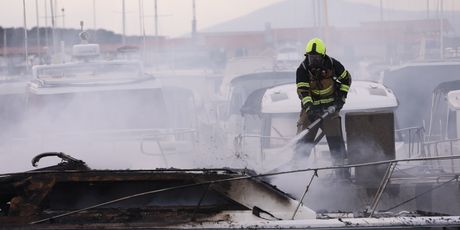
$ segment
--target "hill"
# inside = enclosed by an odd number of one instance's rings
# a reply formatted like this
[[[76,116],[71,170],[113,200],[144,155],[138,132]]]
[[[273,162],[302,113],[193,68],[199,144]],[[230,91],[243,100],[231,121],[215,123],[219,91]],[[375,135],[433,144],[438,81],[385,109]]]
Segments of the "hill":
[[[297,0],[286,0],[258,10],[241,17],[222,23],[203,29],[202,32],[219,32],[242,31],[257,31],[264,30],[266,23],[270,23],[272,28],[283,28],[310,27],[314,25],[314,20],[313,1]],[[359,26],[360,22],[376,21],[380,20],[380,8],[372,5],[351,2],[346,0],[336,0],[332,1],[328,1],[328,7],[329,23],[331,26],[342,27]],[[389,10],[385,9],[383,14],[384,20],[403,20],[426,19],[426,12],[419,11]],[[445,11],[446,17],[453,26],[457,34],[460,32],[460,20],[454,20],[460,17],[460,12]],[[430,16],[432,17],[436,16],[433,11]]]

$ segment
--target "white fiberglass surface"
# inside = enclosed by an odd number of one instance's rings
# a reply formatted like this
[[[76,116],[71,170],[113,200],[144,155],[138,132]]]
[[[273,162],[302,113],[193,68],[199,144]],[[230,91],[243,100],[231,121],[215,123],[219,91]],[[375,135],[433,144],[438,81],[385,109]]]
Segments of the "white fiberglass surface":
[[[110,78],[135,78],[141,76],[141,67],[139,62],[92,62],[86,63],[65,64],[54,66],[42,66],[36,70],[36,78],[47,81],[50,83],[63,81],[74,82],[84,82],[90,80],[96,80]]]
[[[297,127],[296,128],[297,120],[297,116],[289,115],[282,116],[278,115],[273,115],[271,121],[270,132],[270,145],[268,145],[272,148],[281,147],[287,144],[289,140],[295,136],[296,135]]]

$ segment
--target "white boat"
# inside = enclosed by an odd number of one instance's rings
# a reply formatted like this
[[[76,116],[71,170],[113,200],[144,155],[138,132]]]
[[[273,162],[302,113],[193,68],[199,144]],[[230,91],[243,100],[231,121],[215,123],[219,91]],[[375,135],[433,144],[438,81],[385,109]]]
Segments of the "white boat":
[[[430,105],[432,105],[432,93],[441,83],[458,80],[460,69],[460,62],[457,60],[442,60],[444,61],[420,62],[409,63],[387,69],[383,73],[383,84],[392,89],[398,99],[400,105],[396,112],[396,124],[398,128],[420,127],[428,127],[430,120]]]
[[[266,169],[275,168],[291,157],[285,156],[284,160],[273,160],[278,151],[292,140],[296,135],[297,130],[296,126],[300,110],[300,104],[295,84],[283,84],[277,86],[266,88],[258,92],[254,92],[247,100],[241,110],[244,115],[244,127],[243,131],[239,137],[239,149],[245,156],[256,157],[258,160],[248,162],[259,164],[256,168],[262,167]],[[392,91],[381,84],[369,81],[353,81],[346,103],[340,113],[342,121],[343,131],[343,136],[347,138],[347,130],[346,119],[349,114],[361,113],[372,114],[388,113],[392,114],[394,110],[398,107],[398,102]],[[392,123],[388,123],[393,131]]]
[[[394,204],[428,190],[422,186],[437,187],[444,182],[431,180],[435,178],[449,178],[456,181],[458,160],[425,163],[405,162],[405,158],[427,157],[437,157],[433,151],[430,155],[408,155],[406,151],[407,143],[398,141],[399,130],[395,130],[393,114],[398,107],[398,101],[392,91],[383,85],[375,82],[357,80],[352,83],[346,103],[341,112],[343,135],[346,141],[348,156],[344,166],[369,162],[392,160],[404,160],[397,163],[398,170],[391,171],[392,164],[352,169],[348,179],[344,179],[333,171],[341,168],[334,168],[326,141],[319,141],[308,158],[292,161],[293,157],[297,122],[300,106],[295,84],[284,84],[268,88],[260,92],[255,92],[249,97],[241,110],[244,115],[243,132],[235,138],[235,150],[246,166],[259,172],[287,171],[321,167],[332,168],[328,171],[320,173],[319,181],[308,190],[309,194],[304,201],[314,210],[323,209],[331,211],[346,210],[355,212],[370,204],[371,200],[379,196],[375,193],[385,184],[387,194],[381,208],[390,210]],[[453,214],[459,211],[456,207],[448,204],[453,200],[458,200],[456,182],[451,182],[447,187],[439,188],[436,193],[427,196],[405,207],[406,210],[436,210],[436,212]],[[295,181],[306,181],[313,174],[304,174],[296,176],[280,176],[272,181],[279,188],[292,194],[298,199],[302,199],[302,193],[305,188],[304,182],[299,185]],[[458,151],[437,154],[444,156],[455,155]],[[421,147],[426,149],[430,142]],[[318,133],[317,140],[323,137]],[[415,133],[408,133],[413,138]]]
[[[9,154],[15,153],[19,156],[28,157],[38,152],[61,151],[78,154],[76,156],[85,159],[92,158],[87,162],[94,168],[140,169],[145,168],[170,167],[175,159],[182,159],[175,166],[187,165],[193,162],[182,161],[183,157],[191,157],[197,149],[198,138],[194,113],[193,97],[185,89],[170,87],[163,87],[155,77],[144,73],[142,63],[134,60],[97,60],[99,47],[94,44],[82,44],[74,49],[74,55],[80,60],[69,63],[33,66],[33,78],[26,87],[27,103],[27,115],[22,124],[22,133],[9,140],[0,157],[9,159],[11,164],[2,167],[2,171],[26,170],[26,168],[18,168],[20,159],[11,158]],[[121,156],[127,154],[131,157]]]

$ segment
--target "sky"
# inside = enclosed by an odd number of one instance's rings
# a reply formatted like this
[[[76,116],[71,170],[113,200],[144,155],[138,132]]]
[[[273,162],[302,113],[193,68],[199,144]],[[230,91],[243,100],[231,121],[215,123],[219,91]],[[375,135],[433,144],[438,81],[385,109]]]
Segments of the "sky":
[[[28,29],[37,25],[36,12],[36,3],[38,3],[40,25],[51,24],[51,19],[45,20],[45,3],[50,8],[50,1],[56,2],[59,16],[56,20],[57,26],[61,28],[64,23],[66,28],[79,28],[81,20],[85,22],[85,28],[90,29],[94,28],[93,11],[93,1],[96,7],[96,18],[95,22],[96,28],[102,28],[114,31],[118,33],[122,33],[122,0],[25,0],[26,4],[26,19]],[[251,12],[284,0],[195,0],[198,30],[245,15]],[[159,35],[171,37],[183,35],[190,32],[192,16],[192,0],[157,0],[159,19]],[[154,0],[125,0],[126,8],[126,34],[131,35],[141,34],[139,11],[139,2],[143,2],[145,27],[146,35],[153,35],[155,31],[154,26]],[[23,6],[21,0],[0,0],[0,26],[7,27],[23,27]],[[381,1],[385,8],[394,9],[415,10],[426,11],[427,1],[431,10],[439,6],[441,0],[348,0],[355,2],[365,3],[379,6]],[[460,10],[460,0],[442,0],[445,10],[453,9]],[[62,17],[61,9],[64,9],[64,17]],[[329,4],[333,4],[333,0],[328,0]],[[50,9],[47,15],[50,16]]]

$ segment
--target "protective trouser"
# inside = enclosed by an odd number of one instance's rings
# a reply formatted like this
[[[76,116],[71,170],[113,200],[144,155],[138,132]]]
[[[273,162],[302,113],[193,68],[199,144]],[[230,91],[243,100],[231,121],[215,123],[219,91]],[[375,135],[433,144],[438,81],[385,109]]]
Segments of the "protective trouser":
[[[314,146],[314,140],[320,127],[323,133],[324,132],[327,140],[332,157],[334,161],[334,165],[342,165],[346,157],[346,152],[341,127],[341,120],[337,111],[323,120],[320,125],[313,128],[298,143],[299,143],[295,150],[295,157],[308,157],[310,154]],[[310,120],[305,109],[302,109],[300,113],[299,119],[297,123],[297,134],[298,134],[307,128],[315,120]]]

